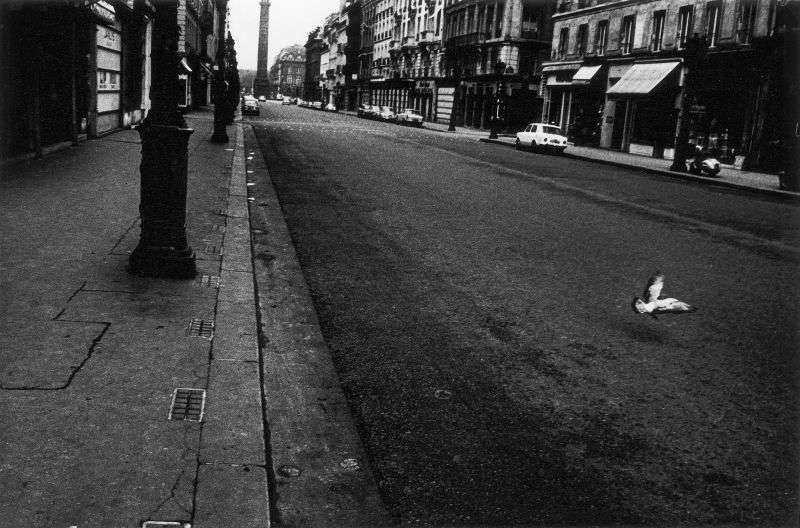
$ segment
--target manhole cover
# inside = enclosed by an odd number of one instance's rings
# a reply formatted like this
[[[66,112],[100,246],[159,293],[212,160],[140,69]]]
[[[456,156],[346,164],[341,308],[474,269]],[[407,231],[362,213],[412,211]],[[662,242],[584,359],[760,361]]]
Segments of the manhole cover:
[[[438,389],[434,391],[434,397],[441,400],[448,400],[452,398],[452,392],[448,390],[442,389]]]
[[[188,326],[187,333],[189,337],[200,337],[208,339],[213,338],[213,334],[214,326],[213,322],[200,319],[192,319]]]
[[[169,416],[169,420],[195,421],[199,422],[202,421],[204,410],[206,392],[202,389],[186,388],[179,388],[174,390]]]

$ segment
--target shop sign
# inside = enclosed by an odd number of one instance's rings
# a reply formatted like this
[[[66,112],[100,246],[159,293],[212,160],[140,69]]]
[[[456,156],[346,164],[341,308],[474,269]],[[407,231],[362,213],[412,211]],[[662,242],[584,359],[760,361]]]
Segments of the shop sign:
[[[94,14],[101,19],[106,22],[110,24],[117,24],[114,7],[106,1],[102,0],[98,0],[100,1],[91,4],[91,9]]]
[[[690,113],[694,113],[701,114],[706,112],[706,106],[704,105],[691,105],[690,108]]]
[[[117,51],[121,51],[121,40],[119,32],[105,26],[97,25],[97,45],[106,48]]]
[[[104,91],[118,91],[121,87],[119,82],[120,76],[117,72],[101,71],[97,71],[97,89]]]

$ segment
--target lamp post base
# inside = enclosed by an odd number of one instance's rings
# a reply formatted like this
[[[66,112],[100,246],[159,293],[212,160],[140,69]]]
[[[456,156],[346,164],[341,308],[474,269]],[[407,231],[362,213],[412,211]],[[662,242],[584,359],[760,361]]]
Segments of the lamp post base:
[[[129,272],[135,275],[145,277],[180,279],[193,279],[197,273],[195,252],[190,248],[179,249],[172,247],[164,247],[144,246],[140,244],[129,257]]]
[[[141,185],[141,199],[139,209],[141,220],[140,242],[129,258],[129,273],[142,276],[181,279],[190,279],[196,275],[195,253],[188,245],[185,228],[188,160],[188,142],[193,130],[185,127],[153,124],[146,120],[138,129],[142,140]]]

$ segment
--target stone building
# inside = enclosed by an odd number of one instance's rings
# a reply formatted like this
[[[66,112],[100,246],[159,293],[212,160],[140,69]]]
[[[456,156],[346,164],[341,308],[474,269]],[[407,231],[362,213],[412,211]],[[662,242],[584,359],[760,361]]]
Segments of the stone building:
[[[675,139],[681,126],[688,126],[690,143],[701,146],[728,163],[769,169],[777,156],[767,151],[797,132],[797,106],[789,95],[797,92],[797,1],[787,0],[626,0],[608,1],[562,1],[555,17],[551,60],[544,66],[545,105],[541,118],[560,127],[576,142],[650,156],[673,158]],[[701,42],[697,51],[691,42]]]
[[[303,93],[302,98],[309,101],[322,101],[323,97],[320,83],[322,79],[321,74],[321,61],[322,53],[326,46],[321,37],[322,31],[322,27],[318,27],[311,32],[305,45],[305,54],[306,58],[305,67],[305,76]]]
[[[303,93],[305,76],[305,49],[302,45],[296,44],[282,49],[279,53],[270,71],[270,75],[272,86],[272,97],[277,97],[278,93],[283,96],[297,97],[301,97]]]
[[[178,23],[182,30],[179,37],[178,50],[184,58],[181,64],[183,71],[179,77],[185,96],[181,106],[185,108],[198,108],[212,103],[212,91],[214,80],[214,67],[217,61],[218,44],[224,41],[224,23],[227,4],[227,0],[178,0]]]
[[[149,55],[152,9],[147,2],[122,1],[38,2],[8,0],[0,4],[0,152],[0,160],[30,155],[39,155],[51,148],[98,136],[141,121],[149,106]]]
[[[503,129],[518,130],[526,123],[539,118],[543,103],[539,91],[541,65],[549,57],[552,38],[552,17],[556,7],[556,0],[444,0],[444,33],[442,39],[444,51],[443,68],[449,83],[455,90],[455,124],[479,128],[488,128],[495,119]],[[447,114],[440,109],[439,120],[447,120]]]
[[[393,78],[391,60],[389,52],[389,42],[394,38],[394,13],[396,0],[364,0],[362,4],[361,45],[359,56],[359,71],[360,84],[359,103],[364,104],[382,105],[388,104],[389,92],[387,82]]]

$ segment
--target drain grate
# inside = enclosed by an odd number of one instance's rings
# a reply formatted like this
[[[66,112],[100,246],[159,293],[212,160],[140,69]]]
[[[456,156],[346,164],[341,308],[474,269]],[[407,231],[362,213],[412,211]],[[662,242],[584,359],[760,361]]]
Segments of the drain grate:
[[[213,322],[195,318],[190,321],[187,331],[187,335],[191,337],[200,337],[208,339],[213,338],[214,326]]]
[[[203,253],[214,255],[220,255],[221,253],[220,248],[216,245],[207,243],[204,247],[203,249]]]
[[[186,388],[178,388],[174,391],[168,419],[178,421],[202,421],[204,410],[206,395],[206,391],[202,389]]]
[[[213,275],[204,275],[198,280],[198,285],[202,287],[213,288],[219,288],[220,284],[220,277]]]

